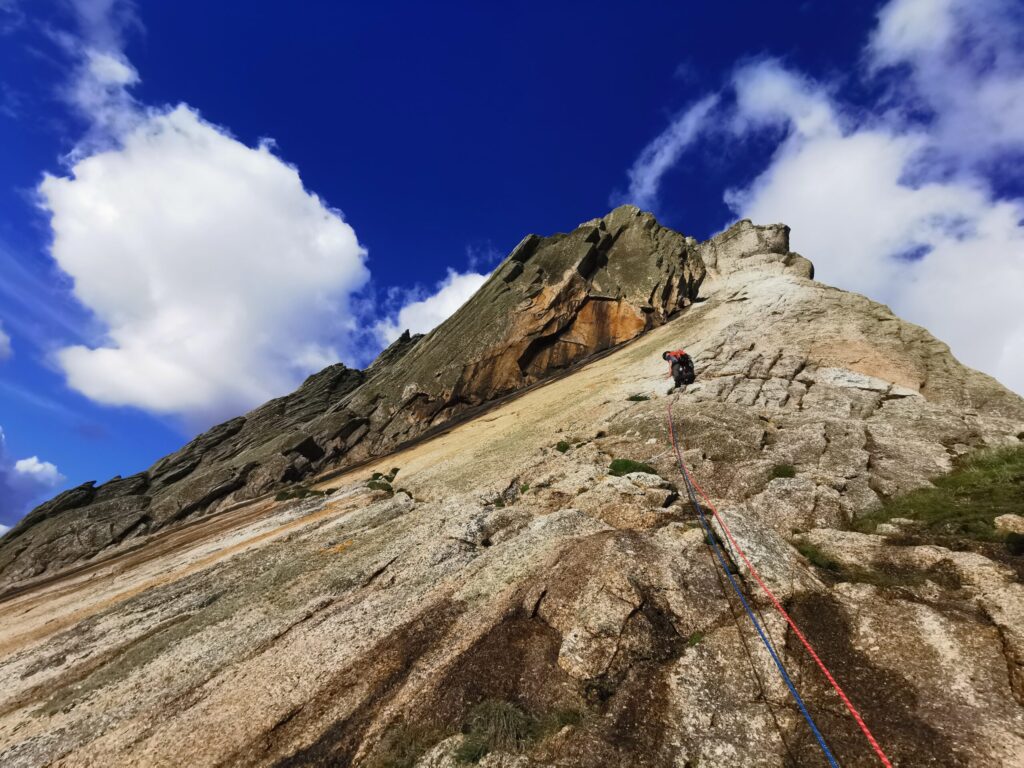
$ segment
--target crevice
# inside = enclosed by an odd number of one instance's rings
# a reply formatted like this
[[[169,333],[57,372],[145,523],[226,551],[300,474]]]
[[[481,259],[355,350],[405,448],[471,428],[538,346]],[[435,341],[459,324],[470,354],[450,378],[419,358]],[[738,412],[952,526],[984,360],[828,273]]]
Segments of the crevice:
[[[399,559],[400,555],[396,555],[380,567],[371,573],[361,586],[366,587],[370,586],[375,581],[396,561]]]

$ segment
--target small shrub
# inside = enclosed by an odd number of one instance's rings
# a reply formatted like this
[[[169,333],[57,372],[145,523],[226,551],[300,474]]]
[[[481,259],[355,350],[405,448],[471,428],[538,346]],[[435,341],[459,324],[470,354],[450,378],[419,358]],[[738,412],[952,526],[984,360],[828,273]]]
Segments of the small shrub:
[[[647,395],[638,393],[632,395],[627,398],[628,401],[637,402],[641,402],[650,400],[650,397]]]
[[[644,463],[626,459],[614,459],[611,463],[609,469],[609,474],[616,476],[621,476],[637,472],[657,475],[658,471],[652,467]]]
[[[700,643],[704,638],[704,633],[697,631],[695,631],[688,636],[686,643],[688,647],[694,647]]]
[[[794,466],[790,464],[776,464],[772,469],[772,478],[792,478],[796,476],[796,470]]]
[[[383,479],[372,479],[365,484],[372,490],[382,491],[386,493],[390,496],[394,496],[394,490],[392,486],[389,482],[382,478]]]
[[[568,451],[571,447],[570,443],[564,440],[561,440],[556,444],[555,449],[560,452],[564,453]]]
[[[530,488],[530,486],[528,483],[524,483],[520,485],[520,489],[519,489],[521,494],[524,494],[528,492]]]

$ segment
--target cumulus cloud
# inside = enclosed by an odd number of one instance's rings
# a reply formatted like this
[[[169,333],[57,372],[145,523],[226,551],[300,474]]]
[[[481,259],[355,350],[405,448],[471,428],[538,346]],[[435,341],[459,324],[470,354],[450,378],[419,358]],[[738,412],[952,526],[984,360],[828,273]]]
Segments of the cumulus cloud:
[[[366,281],[365,252],[341,215],[305,189],[296,169],[280,160],[267,145],[249,147],[199,117],[193,109],[181,106],[166,112],[153,112],[121,139],[120,146],[87,156],[74,164],[68,177],[46,176],[39,188],[41,203],[51,217],[53,259],[73,280],[73,292],[108,328],[106,343],[94,348],[79,344],[62,349],[57,357],[72,387],[96,401],[207,420],[232,413],[290,389],[304,376],[343,355],[347,295]]]
[[[70,279],[72,293],[102,333],[60,348],[55,357],[70,386],[94,401],[184,417],[191,427],[200,427],[293,389],[307,375],[346,356],[359,358],[357,320],[350,298],[367,282],[366,253],[343,215],[304,187],[297,170],[276,155],[271,140],[251,147],[235,139],[226,128],[208,123],[191,106],[151,107],[139,103],[130,92],[141,76],[123,52],[125,31],[137,24],[132,3],[121,0],[71,0],[78,30],[59,39],[76,63],[64,92],[67,103],[86,120],[87,130],[68,156],[65,175],[46,175],[38,187],[39,205],[51,217],[53,261]]]
[[[35,503],[65,482],[65,478],[52,463],[41,460],[35,456],[18,460],[12,459],[7,450],[4,432],[0,427],[0,520],[12,523],[18,519]],[[6,525],[0,525],[0,536],[10,528]]]
[[[414,333],[426,333],[445,320],[463,305],[483,284],[489,276],[474,272],[460,273],[449,269],[446,278],[439,283],[433,293],[423,297],[422,291],[416,291],[392,317],[377,324],[376,330],[379,337],[385,344],[396,340],[402,332],[407,329]]]
[[[1024,88],[1007,88],[1024,76],[1024,66],[1011,41],[1024,31],[1020,13],[994,14],[1008,10],[1002,2],[894,0],[880,10],[878,25],[867,45],[865,79],[885,71],[892,80],[888,94],[870,111],[847,109],[830,85],[768,59],[738,67],[720,98],[722,106],[693,131],[707,135],[709,141],[728,141],[764,132],[781,137],[772,156],[750,184],[726,192],[725,199],[736,215],[764,223],[782,221],[792,226],[792,245],[816,262],[818,278],[890,304],[900,315],[925,326],[946,342],[964,362],[992,374],[1017,391],[1024,392],[1024,317],[1018,308],[1024,285],[1024,200],[999,198],[983,164],[1024,146],[1024,120],[1011,119]],[[1014,91],[1004,99],[981,94]]]
[[[3,329],[2,325],[0,325],[0,360],[3,360],[9,357],[12,353],[11,341],[9,336]]]

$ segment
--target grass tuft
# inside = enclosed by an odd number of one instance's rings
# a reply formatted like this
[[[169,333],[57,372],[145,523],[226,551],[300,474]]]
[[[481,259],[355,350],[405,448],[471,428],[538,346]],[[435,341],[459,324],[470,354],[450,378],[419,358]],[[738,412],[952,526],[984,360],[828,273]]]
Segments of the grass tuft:
[[[609,469],[609,474],[616,476],[622,476],[637,472],[657,475],[658,471],[652,467],[644,463],[635,461],[628,459],[614,459],[611,463]]]
[[[934,479],[933,485],[887,500],[880,509],[856,520],[853,528],[865,532],[873,532],[878,524],[896,517],[908,518],[917,522],[913,533],[937,543],[960,539],[997,543],[1003,537],[994,529],[993,518],[1006,513],[1019,513],[1024,504],[1024,446],[979,451],[960,461],[951,473]],[[1005,541],[1010,549],[1008,536]]]
[[[441,739],[441,735],[432,731],[400,723],[389,728],[365,764],[367,768],[412,768],[424,753]]]
[[[571,444],[565,440],[560,440],[555,447],[556,450],[562,453],[567,452],[571,448]]]
[[[516,753],[523,751],[531,739],[532,719],[513,702],[490,700],[477,705],[470,714],[467,733],[456,753],[456,758],[464,762],[476,763],[490,752],[497,751]]]
[[[651,400],[650,396],[641,393],[637,393],[632,395],[627,398],[628,401],[637,402],[641,402]]]
[[[456,760],[466,763],[477,763],[490,752],[502,752],[516,754],[525,752],[532,744],[542,740],[566,727],[580,725],[583,717],[581,712],[571,709],[559,709],[538,717],[528,713],[512,702],[500,700],[486,700],[472,709],[463,729],[465,735],[455,754]]]

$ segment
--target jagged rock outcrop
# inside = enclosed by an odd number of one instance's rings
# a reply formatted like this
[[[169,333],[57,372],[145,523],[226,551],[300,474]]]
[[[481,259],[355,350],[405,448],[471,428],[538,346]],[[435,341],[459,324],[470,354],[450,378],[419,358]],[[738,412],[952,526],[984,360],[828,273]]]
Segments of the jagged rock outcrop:
[[[1024,643],[1019,557],[911,544],[898,534],[864,534],[847,529],[885,499],[925,485],[962,455],[991,446],[1020,446],[1024,435],[1024,401],[990,378],[960,365],[941,342],[868,299],[814,282],[810,262],[788,251],[787,229],[740,223],[704,244],[658,234],[641,243],[681,243],[700,291],[628,345],[441,433],[317,485],[328,495],[280,502],[262,499],[192,521],[93,567],[0,599],[0,763],[7,765],[333,765],[455,768],[483,701],[513,706],[534,724],[524,738],[491,751],[478,765],[588,768],[822,765],[814,741],[714,563],[679,482],[665,428],[666,405],[672,399],[686,461],[760,571],[842,683],[896,766],[1018,766],[1024,759]],[[491,355],[493,375],[465,377],[458,361],[431,382],[425,360],[454,357],[474,329],[464,310],[430,336],[400,340],[339,403],[364,419],[365,436],[339,457],[364,456],[443,420],[457,381],[476,382],[478,397],[500,397],[505,384],[528,385],[531,374],[501,355]],[[800,645],[738,562],[736,573],[842,766],[876,765],[876,758]],[[695,356],[698,382],[670,396],[661,350],[683,345]],[[313,466],[327,466],[332,449],[308,429],[289,431],[287,445]],[[653,470],[619,476],[609,471],[612,459],[629,459]],[[548,333],[549,362],[566,361],[561,330]],[[539,307],[532,333],[548,330],[558,302]],[[93,501],[98,490],[77,490],[55,505]],[[153,493],[148,477],[123,481],[136,495]],[[165,471],[184,471],[196,457],[185,453]],[[378,411],[361,405],[374,386]],[[835,567],[817,567],[798,547]]]
[[[351,464],[386,452],[481,405],[536,382],[583,359],[628,340],[664,322],[696,297],[705,272],[694,241],[659,225],[653,216],[626,205],[567,234],[526,237],[463,308],[427,336],[403,334],[363,372],[337,364],[309,378],[297,391],[215,427],[134,478],[131,486],[118,478],[96,488],[90,482],[36,508],[0,542],[0,586],[47,574],[119,544],[137,544],[140,537],[202,513],[209,513],[291,483],[325,467]],[[772,231],[772,247],[788,247],[786,233]]]

